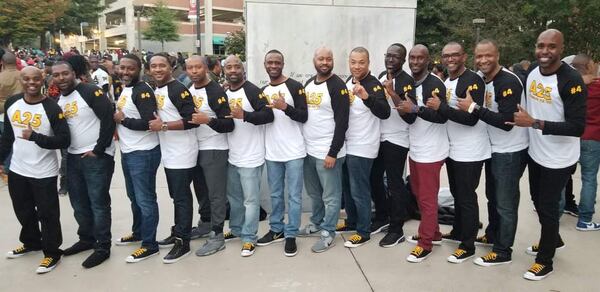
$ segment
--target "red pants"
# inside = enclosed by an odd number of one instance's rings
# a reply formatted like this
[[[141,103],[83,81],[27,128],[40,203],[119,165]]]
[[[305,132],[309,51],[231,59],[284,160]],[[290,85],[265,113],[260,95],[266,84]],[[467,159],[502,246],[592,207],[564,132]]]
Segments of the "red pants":
[[[445,160],[431,163],[418,163],[409,158],[410,176],[410,182],[411,188],[416,197],[417,202],[421,215],[421,221],[419,225],[418,232],[420,239],[417,244],[424,249],[430,251],[432,250],[432,239],[441,240],[441,235],[438,223],[438,195],[440,183],[440,171]]]

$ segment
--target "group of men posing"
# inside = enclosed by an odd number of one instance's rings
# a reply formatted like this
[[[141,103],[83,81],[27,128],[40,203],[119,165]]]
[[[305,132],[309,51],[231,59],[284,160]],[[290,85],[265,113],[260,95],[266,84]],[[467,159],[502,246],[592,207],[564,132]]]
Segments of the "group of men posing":
[[[225,59],[226,90],[207,77],[206,58],[195,55],[186,60],[186,71],[193,84],[189,89],[171,77],[172,61],[167,54],[155,54],[150,60],[150,71],[158,86],[154,89],[140,80],[141,62],[135,55],[124,55],[119,65],[123,87],[114,110],[101,88],[78,81],[69,62],[57,62],[52,68],[52,76],[62,95],[56,103],[40,95],[41,73],[32,67],[21,72],[25,93],[11,97],[6,103],[5,128],[0,151],[0,162],[13,150],[8,188],[22,229],[20,237],[23,246],[7,254],[11,259],[41,249],[45,256],[37,273],[52,271],[62,256],[95,250],[82,264],[89,269],[109,259],[111,242],[111,214],[109,188],[114,168],[114,137],[115,127],[120,146],[122,166],[133,215],[132,234],[116,240],[116,245],[142,243],[125,261],[137,262],[158,254],[160,247],[172,247],[162,262],[172,264],[190,253],[190,239],[208,234],[207,242],[195,252],[199,256],[208,256],[225,248],[225,241],[241,238],[241,256],[251,256],[258,246],[284,241],[284,255],[297,255],[296,236],[319,236],[310,250],[321,253],[335,245],[336,232],[353,231],[344,246],[351,248],[366,244],[374,233],[388,230],[378,245],[389,248],[405,240],[403,226],[408,195],[402,175],[408,157],[411,187],[422,215],[417,234],[406,239],[417,244],[406,259],[414,264],[423,261],[443,239],[458,242],[459,246],[446,260],[459,264],[474,256],[479,217],[476,189],[485,162],[486,168],[486,191],[497,229],[477,241],[494,244],[491,252],[473,262],[483,266],[510,263],[517,224],[520,177],[528,164],[531,196],[542,226],[540,242],[527,250],[537,258],[523,277],[538,281],[552,272],[554,251],[564,245],[559,235],[559,201],[564,187],[579,156],[579,137],[584,131],[586,87],[577,71],[560,61],[564,41],[560,31],[548,30],[538,36],[535,53],[539,64],[529,75],[525,89],[518,77],[500,66],[496,42],[487,39],[476,44],[474,59],[480,74],[465,68],[467,56],[461,44],[452,42],[443,47],[442,59],[450,77],[444,82],[427,70],[431,60],[426,46],[416,44],[407,55],[411,74],[402,71],[407,52],[403,44],[391,44],[385,55],[386,70],[376,79],[369,70],[369,51],[358,46],[349,55],[350,77],[345,82],[332,72],[334,63],[331,49],[317,48],[313,61],[317,73],[304,85],[282,74],[285,56],[277,50],[268,51],[263,62],[271,83],[261,89],[246,80],[242,61],[234,55]],[[68,147],[67,168],[70,199],[78,225],[79,241],[63,251],[56,186],[58,164],[55,149]],[[157,169],[162,161],[175,214],[170,236],[157,242],[158,208],[155,187]],[[440,234],[437,215],[441,167],[446,164],[456,215],[451,233]],[[258,239],[260,184],[265,163],[272,204],[269,233]],[[313,206],[309,224],[300,229],[303,184]],[[200,205],[201,223],[193,228],[192,181]],[[337,225],[343,197],[347,218]],[[230,208],[229,231],[223,231],[228,201]],[[371,218],[371,199],[375,202],[376,216]],[[284,191],[288,193],[286,224]]]

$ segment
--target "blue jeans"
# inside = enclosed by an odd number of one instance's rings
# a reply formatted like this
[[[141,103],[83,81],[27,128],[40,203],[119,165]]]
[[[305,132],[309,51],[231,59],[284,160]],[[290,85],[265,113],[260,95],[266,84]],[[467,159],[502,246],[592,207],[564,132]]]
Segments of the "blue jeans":
[[[600,141],[590,140],[581,140],[581,150],[580,159],[582,182],[582,186],[580,195],[579,212],[579,221],[584,222],[591,222],[594,214],[594,208],[597,192],[597,176],[600,164]]]
[[[103,154],[95,157],[89,157],[81,158],[82,154],[69,154],[67,158],[67,180],[69,191],[69,198],[74,211],[74,216],[79,226],[77,232],[81,241],[94,244],[96,250],[109,250],[111,243],[111,201],[109,190],[114,169],[114,157],[107,154]]]
[[[190,185],[192,181],[192,172],[194,168],[184,169],[171,169],[165,168],[165,172],[166,176],[169,194],[173,201],[174,209],[175,225],[173,226],[171,231],[173,236],[186,240],[190,240],[190,233],[192,228],[193,212],[193,200]]]
[[[301,158],[285,162],[267,161],[267,175],[271,193],[270,195],[271,199],[272,209],[269,220],[271,230],[278,233],[284,231],[285,238],[293,238],[297,235],[301,220],[302,203],[303,171],[304,158]],[[285,212],[284,183],[287,187],[288,199],[288,224],[284,225],[283,221]]]
[[[259,222],[260,204],[260,199],[261,195],[260,188],[263,165],[257,167],[249,168],[239,167],[229,164],[228,170],[227,187],[227,195],[230,206],[230,219],[229,226],[233,234],[240,237],[243,242],[256,243]]]
[[[516,152],[504,153],[492,153],[490,162],[491,177],[486,173],[486,181],[489,181],[490,190],[485,191],[490,194],[489,198],[492,198],[497,212],[497,227],[493,239],[494,244],[493,251],[504,257],[511,257],[513,244],[515,237],[518,219],[518,210],[520,195],[519,182],[525,168],[528,158],[527,153],[527,149]]]
[[[370,174],[374,159],[367,158],[351,155],[347,155],[345,161],[344,167],[345,167],[344,173],[343,188],[344,204],[347,215],[347,224],[350,226],[355,226],[358,234],[365,238],[370,238],[371,210],[371,195]]]
[[[320,228],[329,232],[331,236],[335,236],[335,230],[338,219],[341,206],[342,188],[342,166],[346,157],[337,158],[334,168],[328,169],[324,168],[324,160],[316,158],[308,154],[304,162],[304,181],[307,193],[311,199],[312,203],[312,215],[310,218],[311,223]]]
[[[131,207],[133,215],[133,221],[132,230],[134,237],[142,239],[142,246],[151,250],[155,250],[159,248],[156,240],[156,234],[159,217],[159,213],[156,192],[156,173],[161,160],[160,146],[157,146],[150,150],[145,150],[135,151],[128,153],[122,153],[122,159],[121,159],[127,194],[131,202]]]

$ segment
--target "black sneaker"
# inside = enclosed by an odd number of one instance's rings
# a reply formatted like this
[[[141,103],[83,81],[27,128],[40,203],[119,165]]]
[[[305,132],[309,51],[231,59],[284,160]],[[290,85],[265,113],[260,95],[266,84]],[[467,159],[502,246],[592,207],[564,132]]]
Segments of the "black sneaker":
[[[455,264],[461,263],[470,258],[474,256],[475,252],[473,251],[469,251],[459,248],[457,248],[452,255],[450,255],[447,259],[447,261],[453,263],[457,263]]]
[[[91,243],[81,242],[83,241],[78,241],[70,247],[64,250],[63,254],[66,256],[73,255],[84,251],[93,249],[94,245]]]
[[[235,235],[230,231],[223,233],[225,242],[238,238],[239,238],[239,237]]]
[[[172,234],[166,238],[162,240],[158,241],[159,248],[166,248],[173,247],[175,243],[176,237]]]
[[[456,243],[461,243],[461,242],[458,238],[458,237],[452,235],[452,233],[445,233],[447,234],[442,234],[442,241]]]
[[[370,237],[364,237],[360,235],[358,233],[353,235],[344,243],[345,248],[346,247],[351,248],[358,247],[370,241]]]
[[[407,238],[407,241],[416,245],[421,238],[419,235],[414,235]],[[440,239],[434,240],[436,239],[432,240],[432,244],[435,245],[441,245],[442,243],[442,239]]]
[[[370,229],[371,235],[374,235],[381,232],[386,231],[389,227],[389,222],[385,221],[373,221],[371,224]]]
[[[58,257],[46,256],[41,262],[36,271],[37,274],[42,274],[47,273],[53,270],[59,262],[61,258],[59,255]]]
[[[15,249],[16,250],[9,251],[6,255],[7,258],[12,259],[20,257],[30,253],[32,253],[42,250],[40,249],[35,249],[29,248],[23,245],[22,246]]]
[[[431,251],[430,250],[426,250],[421,247],[417,245],[406,259],[408,262],[415,263],[419,263],[426,259],[431,253]]]
[[[143,240],[140,238],[136,237],[132,234],[125,236],[115,241],[115,244],[118,246],[123,246],[141,242]]]
[[[535,244],[527,248],[526,253],[530,255],[536,256],[539,251],[539,244]],[[561,238],[560,240],[556,247],[556,250],[560,250],[564,248],[565,248],[566,244],[563,242]]]
[[[486,255],[482,257],[475,259],[474,262],[477,265],[486,267],[498,265],[511,263],[512,261],[510,257],[505,257],[501,256],[494,252],[491,252]]]
[[[129,256],[126,258],[126,262],[130,263],[134,263],[139,262],[146,259],[159,254],[159,250],[157,249],[153,250],[150,250],[144,247],[141,247],[135,251]]]
[[[356,232],[356,228],[348,225],[347,224],[346,220],[345,220],[336,225],[336,232],[341,233],[347,233]]]
[[[258,239],[257,244],[259,246],[266,246],[272,243],[284,241],[284,233],[282,232],[277,233],[271,230],[269,230],[269,232],[262,237],[263,238]]]
[[[190,254],[191,250],[190,249],[189,241],[184,241],[183,239],[179,238],[175,238],[175,241],[171,250],[163,259],[163,263],[168,264],[174,263],[178,261],[184,257]]]
[[[543,265],[538,263],[534,263],[528,271],[524,274],[524,278],[530,280],[537,281],[541,280],[545,278],[553,272],[553,270],[552,266]]]
[[[96,266],[102,263],[110,257],[110,252],[105,250],[95,250],[82,264],[82,266],[86,268],[91,268]]]
[[[388,232],[379,242],[379,246],[386,248],[392,247],[404,241],[405,241],[405,236],[402,234],[400,234],[392,232]]]
[[[241,252],[241,256],[244,257],[248,257],[254,254],[255,249],[256,247],[254,243],[247,242],[243,244]]]
[[[294,238],[285,238],[285,244],[284,251],[284,255],[288,257],[292,257],[296,255],[297,254],[297,250],[296,239]]]
[[[571,204],[566,204],[562,213],[570,215],[574,217],[578,217],[579,216],[579,212],[577,204],[573,203],[569,203]]]
[[[484,236],[477,237],[475,240],[475,245],[484,246],[493,246],[493,241],[491,241],[487,235],[482,235]]]

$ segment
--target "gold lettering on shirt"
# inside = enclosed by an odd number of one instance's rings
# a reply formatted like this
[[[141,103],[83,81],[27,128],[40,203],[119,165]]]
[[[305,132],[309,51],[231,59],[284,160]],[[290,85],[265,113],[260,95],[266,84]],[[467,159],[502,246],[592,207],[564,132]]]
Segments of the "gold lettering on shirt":
[[[164,102],[165,96],[160,94],[156,94],[155,96],[157,104],[157,108],[160,109],[162,109],[164,106]]]
[[[16,110],[14,114],[12,115],[11,120],[14,126],[22,128],[26,128],[29,124],[33,128],[37,128],[41,126],[42,122],[41,121],[42,115],[40,114],[33,114],[30,112],[21,112],[20,110]]]
[[[126,97],[125,95],[121,95],[118,100],[117,105],[116,103],[117,109],[122,110],[126,104]]]
[[[74,101],[70,103],[65,103],[63,108],[63,112],[66,119],[69,119],[77,116],[78,110],[78,108],[77,101]]]
[[[323,93],[309,92],[308,91],[306,95],[307,97],[307,104],[308,108],[314,109],[318,109],[319,108],[322,101],[322,99]]]
[[[546,86],[542,83],[535,80],[533,80],[529,87],[529,95],[532,99],[540,102],[552,104],[552,99],[551,95],[552,91],[552,87],[548,86]]]
[[[192,96],[196,109],[198,109],[198,110],[202,107],[204,99],[202,96],[194,96],[196,95]]]

